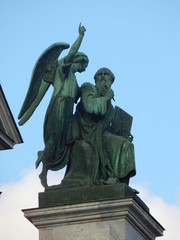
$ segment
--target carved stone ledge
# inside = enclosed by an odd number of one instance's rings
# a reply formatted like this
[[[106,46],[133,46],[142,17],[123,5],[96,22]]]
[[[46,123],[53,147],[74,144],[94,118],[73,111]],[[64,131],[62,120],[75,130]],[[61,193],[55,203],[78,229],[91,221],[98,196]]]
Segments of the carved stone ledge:
[[[27,219],[33,223],[33,225],[39,229],[40,240],[44,239],[53,240],[64,240],[62,239],[71,240],[81,239],[94,240],[96,239],[101,240],[129,240],[127,239],[136,240],[153,240],[157,237],[163,235],[164,228],[154,219],[141,202],[141,200],[135,197],[127,197],[129,198],[105,201],[100,201],[89,203],[76,204],[54,207],[30,209],[24,210],[24,214]]]

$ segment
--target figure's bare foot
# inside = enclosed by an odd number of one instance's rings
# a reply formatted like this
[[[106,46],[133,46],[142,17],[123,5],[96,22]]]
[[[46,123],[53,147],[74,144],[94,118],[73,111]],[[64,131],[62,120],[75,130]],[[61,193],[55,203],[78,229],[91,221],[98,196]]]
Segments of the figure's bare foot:
[[[35,164],[36,169],[37,169],[42,160],[43,152],[44,151],[40,151],[37,153],[38,157],[38,158]]]
[[[48,187],[47,180],[47,170],[43,169],[40,175],[39,176],[41,183],[43,186],[43,187],[47,188]]]

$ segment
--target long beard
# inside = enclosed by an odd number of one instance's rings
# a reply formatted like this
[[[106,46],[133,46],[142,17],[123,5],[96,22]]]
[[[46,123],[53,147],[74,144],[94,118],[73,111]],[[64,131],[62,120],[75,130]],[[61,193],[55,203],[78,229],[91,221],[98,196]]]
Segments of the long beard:
[[[97,89],[98,95],[103,96],[104,96],[107,90],[106,88],[100,85],[95,87],[97,87]]]

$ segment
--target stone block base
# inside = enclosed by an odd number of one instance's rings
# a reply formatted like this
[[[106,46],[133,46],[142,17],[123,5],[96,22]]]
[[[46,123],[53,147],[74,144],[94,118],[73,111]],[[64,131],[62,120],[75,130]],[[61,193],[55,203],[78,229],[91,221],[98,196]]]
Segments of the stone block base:
[[[127,197],[131,197],[136,196],[137,192],[135,189],[133,189],[125,184],[121,183],[117,183],[119,184],[105,185],[100,185],[76,187],[65,187],[61,184],[57,186],[51,187],[47,189],[43,192],[39,193],[39,207],[42,208],[47,207],[51,207],[63,205],[67,205],[83,203],[87,203],[99,201],[113,200]]]
[[[157,237],[163,235],[163,228],[151,215],[147,209],[137,197],[126,197],[126,198],[104,201],[99,201],[87,203],[75,204],[61,206],[42,208],[30,209],[24,210],[25,217],[33,223],[33,225],[39,229],[39,239],[42,240],[110,240],[153,240]]]

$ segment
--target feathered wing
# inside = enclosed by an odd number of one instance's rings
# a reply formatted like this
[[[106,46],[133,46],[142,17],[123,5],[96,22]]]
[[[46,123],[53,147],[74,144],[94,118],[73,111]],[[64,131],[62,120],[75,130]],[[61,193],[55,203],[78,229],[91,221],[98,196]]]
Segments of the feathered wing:
[[[59,56],[63,50],[69,48],[69,44],[60,42],[52,45],[47,48],[41,55],[37,61],[35,65],[33,70],[29,87],[28,91],[18,117],[19,121],[19,125],[23,125],[31,116],[42,99],[49,87],[52,82],[53,84],[56,69],[57,67],[57,63]]]

